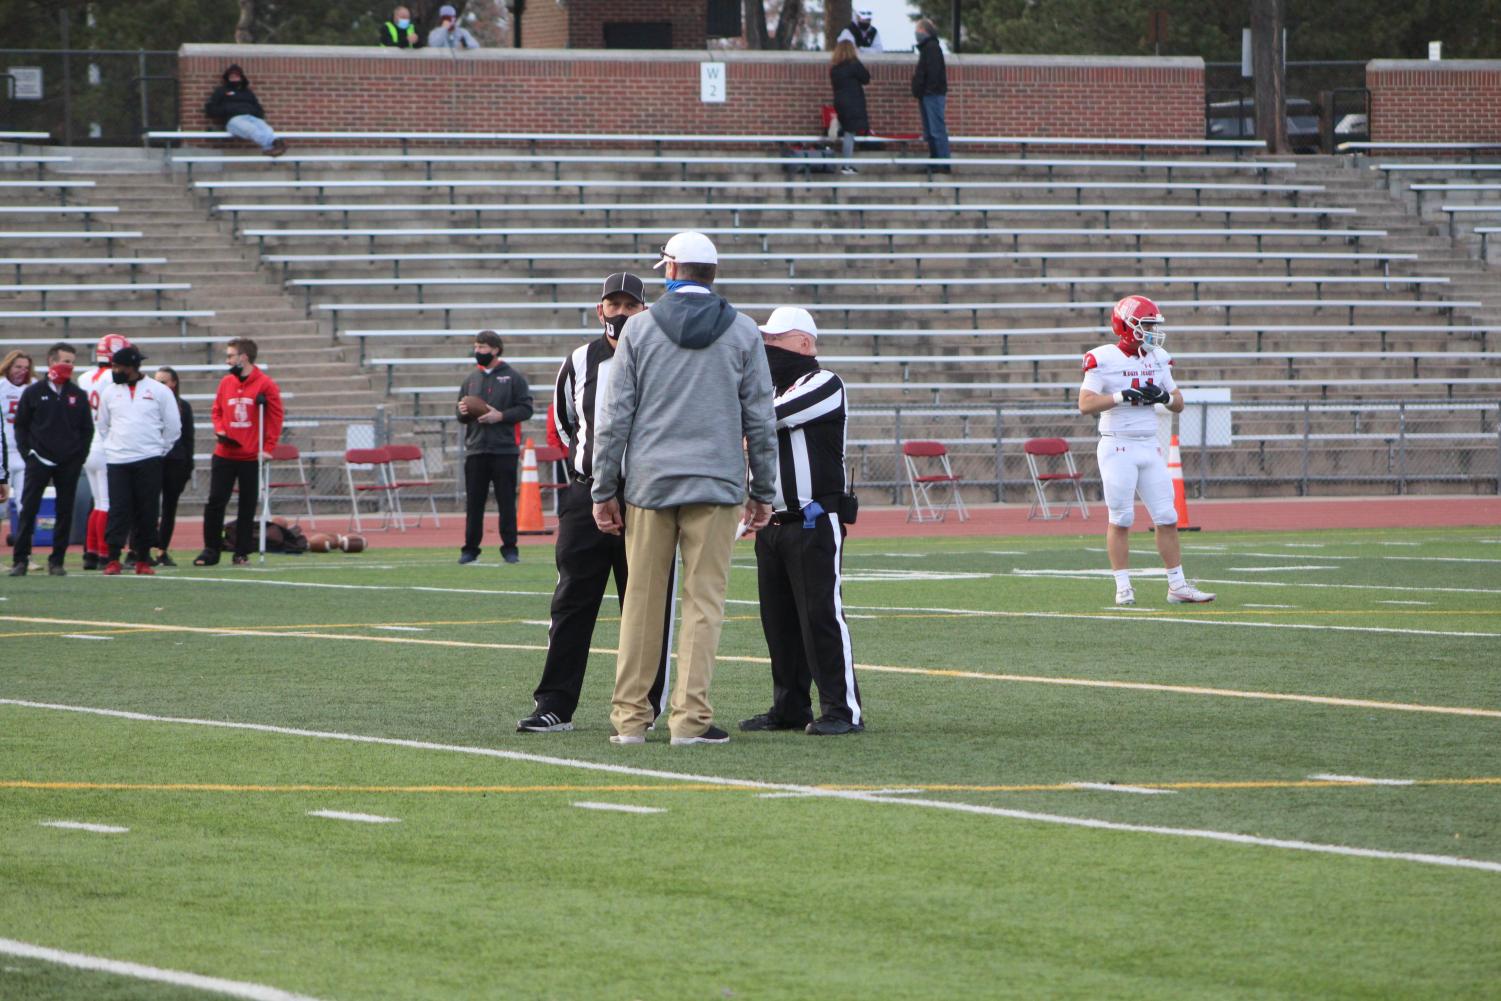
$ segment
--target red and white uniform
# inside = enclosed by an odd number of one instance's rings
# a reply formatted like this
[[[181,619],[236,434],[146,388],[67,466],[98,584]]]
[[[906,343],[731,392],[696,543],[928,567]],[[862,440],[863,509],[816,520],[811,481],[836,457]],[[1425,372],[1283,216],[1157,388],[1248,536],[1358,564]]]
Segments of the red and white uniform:
[[[101,393],[113,383],[112,369],[107,363],[86,371],[77,378],[77,383],[87,396],[95,424],[95,433],[84,466],[84,471],[88,481],[95,511],[104,512],[109,511],[109,495],[104,441],[98,431],[99,412]]]
[[[1139,494],[1155,525],[1177,524],[1173,487],[1157,432],[1158,417],[1153,406],[1121,403],[1099,415],[1100,442],[1096,451],[1111,525],[1130,527],[1134,520],[1134,495]],[[1163,348],[1142,348],[1139,354],[1128,354],[1117,344],[1105,344],[1084,355],[1082,388],[1105,396],[1155,383],[1170,394],[1177,389],[1172,372],[1172,359]]]
[[[17,386],[7,378],[0,377],[0,415],[3,415],[3,432],[6,448],[5,454],[8,459],[7,477],[11,492],[15,499],[15,504],[19,508],[21,491],[24,485],[25,460],[19,454],[14,433],[15,414],[19,404],[20,397],[29,384]]]

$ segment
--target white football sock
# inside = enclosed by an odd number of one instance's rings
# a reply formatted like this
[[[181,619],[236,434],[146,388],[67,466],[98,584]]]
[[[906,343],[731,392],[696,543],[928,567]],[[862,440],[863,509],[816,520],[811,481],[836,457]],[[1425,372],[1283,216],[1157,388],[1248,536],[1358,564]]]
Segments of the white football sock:
[[[1186,579],[1181,565],[1175,567],[1167,568],[1166,572],[1168,581],[1171,589],[1180,589],[1186,586]]]
[[[1117,570],[1112,572],[1115,578],[1117,591],[1121,591],[1131,588],[1130,575],[1129,570]]]

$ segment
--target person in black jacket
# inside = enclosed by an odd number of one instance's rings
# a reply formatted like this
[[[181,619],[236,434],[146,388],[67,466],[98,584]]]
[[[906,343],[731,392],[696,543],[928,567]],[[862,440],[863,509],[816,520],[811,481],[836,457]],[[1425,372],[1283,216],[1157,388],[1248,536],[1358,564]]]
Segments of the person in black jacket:
[[[10,576],[23,576],[28,572],[33,534],[44,491],[50,485],[55,488],[55,516],[52,553],[47,564],[50,576],[65,575],[64,561],[70,538],[76,486],[94,435],[93,416],[86,394],[71,381],[76,350],[67,343],[56,343],[47,351],[48,370],[45,378],[30,385],[20,398],[14,427],[17,447],[25,463],[25,479]]]
[[[931,20],[925,18],[918,21],[915,30],[918,58],[918,63],[912,79],[912,94],[920,103],[924,139],[928,143],[930,159],[948,159],[950,155],[949,139],[945,120],[947,85],[945,61],[937,35],[937,28]],[[951,169],[945,165],[932,169],[946,173]]]
[[[393,47],[411,49],[423,48],[424,40],[413,23],[410,10],[402,5],[394,9],[392,19],[382,24],[379,35],[379,45],[383,47]]]
[[[459,564],[469,564],[478,559],[483,532],[484,510],[493,485],[498,506],[502,558],[508,563],[518,563],[516,509],[519,423],[533,416],[532,392],[523,376],[501,359],[503,343],[496,331],[486,329],[475,336],[474,359],[479,369],[470,373],[459,389],[458,415],[470,421],[465,441],[466,531]],[[484,414],[471,414],[464,398],[471,395],[482,397],[489,405]]]
[[[871,79],[869,70],[860,62],[855,44],[848,40],[838,42],[833,51],[830,73],[835,108],[842,135],[842,156],[846,161],[854,157],[854,136],[868,134],[870,130],[864,87]],[[841,169],[841,173],[852,174],[858,171],[852,164],[846,163]]]
[[[238,64],[232,64],[223,72],[221,86],[215,89],[204,107],[204,113],[208,117],[222,122],[228,132],[237,137],[256,143],[266,155],[276,157],[286,152],[286,142],[276,137],[272,128],[265,120],[265,114],[242,69]]]
[[[168,553],[174,531],[179,499],[192,475],[195,428],[192,407],[180,395],[178,374],[173,368],[164,366],[156,372],[155,379],[170,388],[176,398],[182,429],[177,441],[163,458],[161,516],[157,534],[160,550],[155,562],[159,565],[170,567],[177,566]]]

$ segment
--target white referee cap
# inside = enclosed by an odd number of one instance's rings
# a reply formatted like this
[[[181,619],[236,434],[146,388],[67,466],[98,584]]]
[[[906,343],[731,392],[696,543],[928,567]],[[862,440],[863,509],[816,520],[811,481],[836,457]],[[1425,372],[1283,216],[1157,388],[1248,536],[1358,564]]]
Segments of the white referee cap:
[[[655,264],[653,269],[661,268],[666,262],[717,265],[718,261],[717,250],[713,242],[702,233],[689,231],[676,234],[662,248],[662,259]]]
[[[795,331],[805,333],[817,340],[818,332],[815,321],[807,310],[799,307],[780,307],[773,311],[766,324],[759,327],[763,334],[776,335]]]

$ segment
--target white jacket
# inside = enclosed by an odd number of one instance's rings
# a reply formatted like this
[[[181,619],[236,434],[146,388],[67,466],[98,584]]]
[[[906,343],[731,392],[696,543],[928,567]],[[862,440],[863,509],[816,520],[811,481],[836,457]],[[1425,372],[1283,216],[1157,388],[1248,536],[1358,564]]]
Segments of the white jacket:
[[[181,435],[181,419],[175,397],[170,389],[152,378],[144,376],[131,386],[110,382],[98,384],[99,402],[96,421],[96,437],[104,440],[106,461],[110,464],[125,464],[165,456]]]

